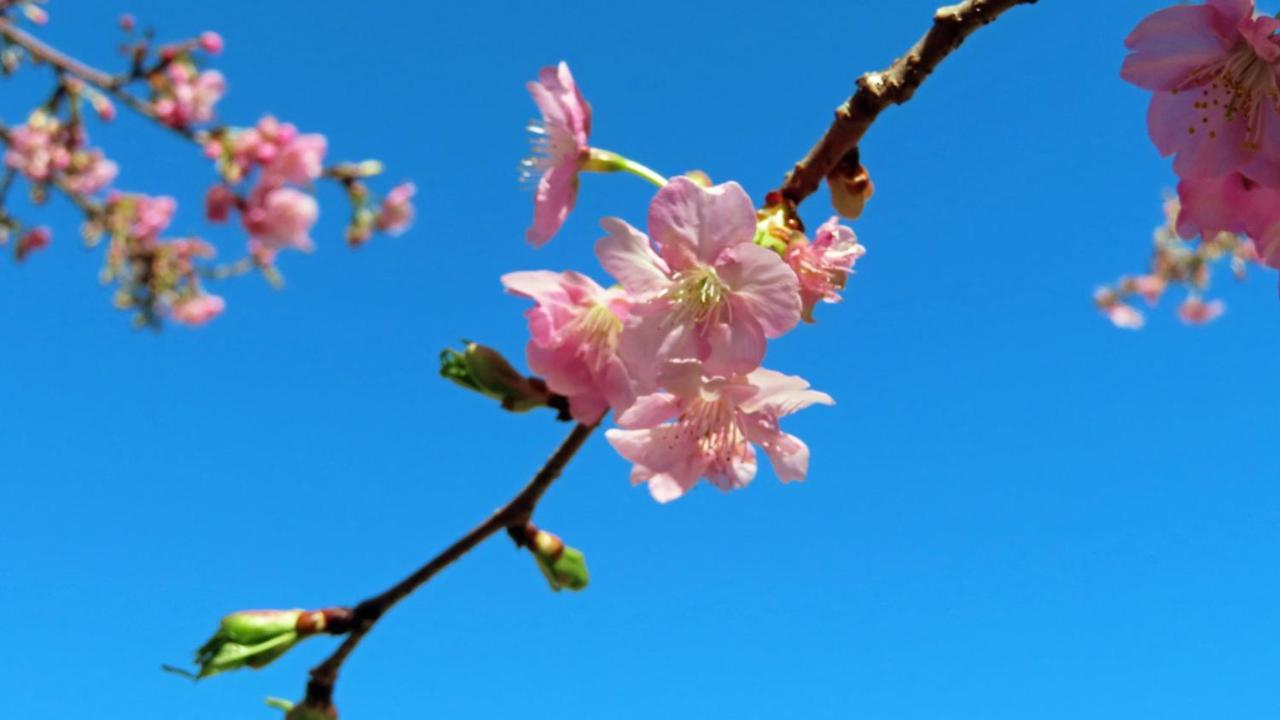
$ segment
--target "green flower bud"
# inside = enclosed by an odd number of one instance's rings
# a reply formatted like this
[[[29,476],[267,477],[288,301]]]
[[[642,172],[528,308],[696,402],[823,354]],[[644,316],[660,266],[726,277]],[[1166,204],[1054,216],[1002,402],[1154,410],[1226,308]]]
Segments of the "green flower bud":
[[[349,630],[352,619],[351,611],[345,608],[331,608],[317,611],[280,610],[242,611],[224,617],[212,638],[197,650],[194,661],[200,667],[194,678],[200,679],[244,667],[257,669],[265,666],[284,654],[303,638],[319,633],[341,634]]]
[[[583,553],[575,548],[566,546],[558,536],[537,528],[531,524],[526,527],[522,539],[519,534],[514,535],[519,543],[528,548],[533,555],[538,566],[552,590],[557,592],[563,589],[578,591],[584,589],[590,580]]]
[[[500,401],[504,409],[515,412],[523,412],[548,405],[552,398],[543,381],[521,375],[497,350],[468,341],[464,352],[447,349],[441,353],[441,375],[468,389],[481,393]]]

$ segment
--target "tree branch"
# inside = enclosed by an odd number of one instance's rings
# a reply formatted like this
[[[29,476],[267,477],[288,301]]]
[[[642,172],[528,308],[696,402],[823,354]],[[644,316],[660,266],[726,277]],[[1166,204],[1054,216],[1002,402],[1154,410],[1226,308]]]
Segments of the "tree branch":
[[[327,709],[332,707],[332,693],[342,664],[375,624],[389,609],[428,582],[433,576],[459,559],[494,534],[504,529],[526,525],[543,494],[558,477],[597,426],[578,424],[526,486],[514,498],[483,522],[411,574],[385,591],[361,602],[354,608],[354,624],[349,634],[331,656],[311,670],[305,701],[310,708]]]
[[[980,27],[994,21],[999,15],[1017,5],[1033,3],[1037,0],[966,0],[955,5],[940,8],[935,13],[932,27],[908,52],[883,71],[865,73],[858,81],[858,91],[836,110],[835,119],[822,137],[788,175],[777,192],[795,206],[818,189],[822,179],[838,167],[845,156],[856,152],[858,143],[881,112],[889,106],[905,103],[936,67],[972,33]],[[856,167],[856,155],[850,162]]]
[[[124,85],[129,81],[129,76],[115,76],[90,66],[56,49],[16,26],[6,19],[0,18],[0,37],[25,49],[31,56],[98,88],[121,102],[136,112],[152,120],[159,121],[149,103],[124,90]],[[187,128],[160,123],[165,127],[192,142],[200,143],[197,133]]]

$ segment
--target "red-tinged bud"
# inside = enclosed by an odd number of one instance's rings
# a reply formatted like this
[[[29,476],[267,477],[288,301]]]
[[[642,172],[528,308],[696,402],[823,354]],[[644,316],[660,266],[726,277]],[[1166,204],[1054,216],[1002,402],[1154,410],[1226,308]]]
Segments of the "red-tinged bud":
[[[51,230],[45,226],[39,226],[23,234],[19,239],[16,246],[16,256],[19,261],[23,261],[32,253],[46,248],[50,245],[52,237]]]
[[[125,13],[120,16],[118,23],[122,31],[131,32],[136,28],[136,21],[134,16],[129,13]]]

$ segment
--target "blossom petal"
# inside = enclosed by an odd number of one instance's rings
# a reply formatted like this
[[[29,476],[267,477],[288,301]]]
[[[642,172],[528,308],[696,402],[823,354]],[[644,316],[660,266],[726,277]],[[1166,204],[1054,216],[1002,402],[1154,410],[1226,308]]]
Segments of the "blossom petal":
[[[712,375],[730,375],[747,373],[759,367],[764,357],[767,345],[766,334],[758,321],[748,315],[735,318],[733,325],[718,323],[703,327],[701,334],[706,340],[709,346],[709,351],[705,356],[704,364],[706,373]]]
[[[618,218],[606,218],[601,221],[602,228],[609,234],[597,242],[595,249],[600,264],[629,292],[640,297],[660,293],[670,285],[670,271],[666,263],[653,249],[648,236]]]
[[[810,384],[802,378],[759,367],[748,375],[748,382],[757,388],[757,394],[742,402],[741,409],[746,413],[767,412],[777,417],[785,416],[815,404],[834,405],[834,401],[828,394],[810,389]]]
[[[535,194],[534,225],[526,231],[526,240],[535,247],[543,245],[557,233],[575,204],[578,187],[578,170],[575,158],[568,161],[558,163],[549,168],[540,179]]]
[[[1219,33],[1215,24],[1222,15],[1209,5],[1169,7],[1149,15],[1131,32],[1124,44],[1133,51],[1124,60],[1121,77],[1132,84],[1151,90],[1173,90],[1197,70],[1221,58],[1232,49],[1233,41]]]
[[[767,338],[776,338],[793,329],[801,317],[802,303],[799,293],[799,281],[794,271],[776,253],[751,243],[745,243],[733,247],[726,256],[727,260],[716,269],[720,277],[730,289],[735,319],[744,312],[759,322]]]
[[[623,429],[643,429],[652,428],[677,416],[680,411],[680,402],[674,395],[667,393],[655,393],[638,398],[632,406],[616,417],[616,423]]]
[[[650,232],[660,248],[661,254],[674,271],[685,269],[700,261],[705,264],[714,264],[721,252],[740,243],[749,243],[754,236],[756,224],[755,210],[750,198],[739,184],[731,182],[706,189],[684,176],[673,179],[657,193],[650,205],[648,222]]]

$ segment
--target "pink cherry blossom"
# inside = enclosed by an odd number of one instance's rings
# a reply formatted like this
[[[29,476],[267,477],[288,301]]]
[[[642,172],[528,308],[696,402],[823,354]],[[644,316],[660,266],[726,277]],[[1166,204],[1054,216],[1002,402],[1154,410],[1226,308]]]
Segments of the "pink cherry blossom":
[[[1104,289],[1098,291],[1095,295],[1095,302],[1098,308],[1112,323],[1117,328],[1132,330],[1141,329],[1145,324],[1145,318],[1142,313],[1132,306],[1119,299],[1113,292]]]
[[[1178,307],[1178,316],[1184,323],[1194,325],[1201,325],[1209,323],[1221,316],[1225,310],[1225,304],[1220,300],[1215,300],[1207,303],[1195,295],[1191,295]]]
[[[705,362],[707,374],[729,376],[758,368],[765,352],[766,338],[776,338],[794,327],[802,314],[798,278],[775,252],[753,244],[757,218],[750,199],[738,183],[729,183],[707,188],[680,176],[658,191],[649,208],[649,228],[660,250],[656,253],[648,237],[618,218],[606,218],[601,224],[609,234],[595,248],[600,262],[626,289],[643,302],[635,307],[620,341],[621,353],[643,393],[651,391],[664,362],[691,358]]]
[[[665,503],[685,495],[702,477],[724,491],[745,487],[755,477],[757,466],[755,444],[764,449],[782,482],[804,480],[808,470],[809,450],[801,440],[780,430],[779,418],[814,404],[834,404],[831,396],[810,389],[805,380],[761,368],[746,375],[711,379],[701,376],[697,363],[681,363],[668,367],[665,384],[671,391],[643,396],[616,419],[621,429],[611,429],[605,434],[610,443],[624,458],[633,463],[632,484],[647,483],[653,498]]]
[[[118,165],[105,157],[101,150],[84,151],[73,154],[71,163],[66,172],[67,187],[74,192],[85,195],[93,194],[104,188],[114,180],[118,172]]]
[[[576,200],[580,164],[587,155],[591,121],[591,109],[581,95],[566,63],[561,62],[557,67],[542,68],[537,81],[528,83],[527,88],[543,116],[541,122],[530,123],[529,129],[535,136],[535,156],[522,164],[528,177],[537,176],[533,226],[526,231],[527,240],[536,247],[544,244],[559,231]]]
[[[1150,306],[1154,307],[1165,290],[1167,285],[1167,280],[1162,276],[1155,274],[1150,274],[1137,277],[1133,279],[1133,290],[1142,297]]]
[[[71,161],[71,155],[64,140],[58,137],[59,123],[47,115],[35,113],[29,122],[10,131],[8,146],[4,156],[4,162],[7,167],[17,170],[30,180],[37,182],[47,181],[57,172],[67,167]]]
[[[173,127],[184,128],[194,123],[208,122],[214,118],[213,106],[226,94],[226,81],[222,74],[215,70],[208,70],[197,73],[189,64],[175,63],[168,66],[165,75],[168,82],[153,102],[153,110],[160,121]]]
[[[205,52],[215,55],[221,53],[224,48],[224,41],[222,37],[219,33],[212,31],[204,31],[198,38],[198,42],[200,46]]]
[[[220,183],[211,187],[205,196],[205,214],[207,219],[212,222],[224,222],[228,220],[231,210],[236,206],[238,199],[234,192],[227,186]]]
[[[1182,178],[1208,178],[1239,170],[1256,179],[1271,184],[1280,183],[1280,99],[1276,63],[1280,58],[1280,41],[1272,35],[1280,26],[1280,19],[1256,15],[1253,0],[1210,0],[1204,5],[1170,7],[1150,15],[1139,24],[1125,41],[1131,51],[1120,74],[1128,81],[1155,92],[1148,112],[1149,133],[1162,155],[1177,154],[1174,169]]]
[[[320,177],[323,172],[323,163],[327,148],[327,138],[320,134],[296,134],[288,133],[288,139],[282,143],[272,146],[270,164],[264,168],[264,177],[269,183],[276,184],[287,182],[301,185],[306,184]]]
[[[252,191],[242,214],[243,223],[251,238],[251,248],[255,254],[269,261],[278,250],[288,248],[309,252],[314,246],[309,234],[318,217],[318,205],[312,196],[290,187],[274,188],[267,186],[259,186]]]
[[[130,227],[130,234],[137,238],[145,240],[155,240],[159,234],[169,226],[176,210],[177,204],[174,198],[167,196],[152,197],[144,195],[127,196],[135,203],[132,225]]]
[[[813,309],[819,301],[830,303],[839,302],[841,298],[838,291],[843,288],[855,262],[865,254],[865,248],[859,244],[853,230],[840,224],[838,217],[832,217],[829,221],[820,226],[812,243],[800,236],[788,245],[785,259],[799,279],[800,296],[802,303],[802,317],[809,322],[813,321]]]
[[[1177,224],[1177,233],[1182,237],[1211,239],[1221,232],[1243,233],[1253,239],[1260,262],[1280,269],[1280,188],[1262,185],[1237,172],[1216,178],[1183,180],[1177,185],[1181,208]]]
[[[212,294],[199,294],[184,298],[174,303],[170,311],[170,317],[176,322],[193,327],[203,325],[220,315],[225,310],[225,302],[223,298]]]
[[[505,274],[501,279],[508,292],[534,300],[538,304],[527,312],[531,338],[526,350],[527,362],[531,371],[544,378],[549,389],[568,398],[572,417],[583,423],[596,423],[607,409],[623,410],[634,400],[629,374],[617,353],[619,337],[634,301],[620,288],[604,289],[590,278],[575,272],[528,271]]]
[[[411,198],[416,194],[416,186],[411,182],[406,182],[394,187],[383,200],[374,221],[375,226],[378,230],[394,236],[402,234],[410,225],[414,217],[414,209]]]

